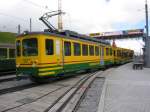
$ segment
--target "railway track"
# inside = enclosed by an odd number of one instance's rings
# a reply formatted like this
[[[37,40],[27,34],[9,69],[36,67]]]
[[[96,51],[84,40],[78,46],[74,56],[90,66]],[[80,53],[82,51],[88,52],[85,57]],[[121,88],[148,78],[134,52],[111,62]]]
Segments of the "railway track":
[[[40,84],[39,84],[34,83],[29,80],[30,79],[18,80],[20,81],[17,80],[15,74],[14,76],[12,75],[10,76],[0,77],[0,83],[2,83],[0,87],[0,95],[7,94],[7,93],[11,93],[27,89],[35,87],[40,86]],[[49,84],[55,82],[57,82],[58,80],[58,82],[66,78],[62,78],[60,79],[54,79],[49,82]],[[45,84],[41,84],[42,85],[43,85]]]
[[[37,84],[32,82],[28,79],[21,80],[17,80],[16,76],[14,75],[10,75],[12,76],[8,76],[0,77],[0,83],[2,83],[0,86],[0,95],[7,94],[7,93],[11,93],[27,89],[35,87],[40,86],[40,84]],[[50,83],[55,82],[59,81],[58,82],[66,78],[62,78],[60,79],[54,79],[49,82]]]
[[[18,82],[17,80],[13,81],[4,82],[3,85],[1,83],[0,94],[1,95],[5,94],[19,91],[30,88],[38,86],[38,84],[33,83],[29,81],[24,81],[26,80]]]
[[[16,74],[15,76],[16,72],[15,70],[13,71],[0,71],[0,83],[8,81],[11,81],[16,79]]]
[[[13,101],[18,103],[15,105],[11,104],[11,103],[6,107],[0,109],[1,112],[5,112],[20,111],[24,112],[31,111],[51,112],[74,112],[77,110],[78,110],[79,105],[83,98],[86,93],[90,87],[90,85],[95,81],[93,80],[98,79],[98,76],[99,74],[101,79],[103,71],[98,71],[96,72],[88,73],[86,74],[78,75],[74,77],[67,78],[60,80],[55,81],[48,84],[40,85],[29,84],[24,86],[23,84],[21,88],[21,86],[16,88],[10,89],[12,90],[6,89],[1,91],[0,98],[4,99],[11,96],[15,97],[14,95],[16,94],[16,97]],[[17,97],[19,94],[24,96],[22,98],[20,97],[17,98]],[[36,97],[32,97],[33,93],[35,95],[36,93]],[[15,93],[7,94],[6,96],[6,93],[11,93],[9,92],[13,92]],[[38,104],[36,107],[35,104]],[[16,91],[20,91],[18,92],[14,92]],[[28,109],[28,110],[25,109],[29,108]],[[42,91],[42,95],[41,93]]]
[[[0,71],[0,77],[1,77],[8,75],[12,75],[16,73],[16,70],[11,70],[13,71]]]
[[[71,92],[72,90],[72,93],[75,88],[80,88],[81,85],[92,76],[96,73],[87,73],[89,74],[84,74],[84,76],[81,75],[82,78],[78,79],[78,80],[73,86],[69,87],[69,88],[66,93],[65,91],[62,96],[61,94],[59,98],[57,98],[57,99],[51,106],[43,110],[45,110],[45,111],[51,108],[57,104],[57,102],[58,102],[62,99],[64,95]],[[10,108],[4,110],[1,112],[8,112],[6,111],[10,112],[16,109],[17,111],[18,108],[22,108],[22,107],[31,103],[33,103],[45,97],[46,97],[51,94],[56,94],[54,93],[60,90],[64,90],[62,89],[68,86],[62,85],[63,87],[59,87],[54,90],[49,92],[46,94],[44,94],[44,95],[37,98],[27,103],[24,103],[20,105]],[[53,85],[60,85],[62,84],[58,84],[60,83],[60,79],[59,81],[54,81],[54,83],[57,83]],[[21,87],[17,88],[17,89],[12,91],[11,89],[11,92],[13,92],[19,89],[22,89],[22,87]],[[68,79],[64,79],[64,82],[69,79],[70,81],[72,80],[73,81],[70,77],[70,79],[68,77]],[[3,91],[5,92],[1,91],[1,95],[3,92],[5,95],[6,91],[8,94],[7,90]],[[32,85],[28,85],[27,88],[31,86]],[[38,86],[40,85],[36,85],[34,86]],[[33,85],[32,86],[33,88]]]
[[[32,82],[31,84],[27,84],[19,86],[11,87],[12,88],[7,88],[0,90],[0,95],[1,95],[5,94],[19,91],[30,88],[38,86],[38,85],[34,83],[34,85]]]
[[[9,81],[16,80],[16,75],[12,74],[11,75],[1,76],[0,79],[0,83]]]
[[[91,84],[99,74],[100,73],[96,72],[94,73],[93,73],[84,78],[85,79],[80,80],[80,82],[76,84],[70,89],[68,91],[58,98],[59,99],[52,104],[54,105],[52,105],[43,112],[74,112],[74,110],[78,110],[76,108],[81,99],[81,97],[85,94],[86,90],[90,87]]]

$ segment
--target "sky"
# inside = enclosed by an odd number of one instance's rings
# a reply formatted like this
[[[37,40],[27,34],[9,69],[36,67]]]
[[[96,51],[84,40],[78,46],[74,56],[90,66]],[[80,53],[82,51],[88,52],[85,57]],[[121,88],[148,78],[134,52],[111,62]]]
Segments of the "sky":
[[[132,29],[144,28],[145,26],[145,9],[144,11],[145,0],[62,0],[62,9],[65,13],[63,16],[63,24],[64,30],[71,30],[84,34],[86,34],[98,32],[103,32],[116,31]],[[52,11],[57,10],[58,6],[58,0],[0,0],[1,1],[0,6],[0,31],[13,32],[17,32],[17,27],[19,23],[21,25],[21,29],[22,33],[25,30],[29,30],[29,18],[32,18],[32,30],[35,31],[41,31],[46,28],[45,26],[39,19],[44,13]],[[137,52],[141,52],[141,49],[144,44],[141,40],[137,40],[133,39],[135,40],[117,40],[116,42],[117,46],[121,47],[130,48],[136,51]],[[53,25],[57,27],[57,17],[55,17],[50,20]],[[148,0],[148,4],[149,2],[150,0]]]

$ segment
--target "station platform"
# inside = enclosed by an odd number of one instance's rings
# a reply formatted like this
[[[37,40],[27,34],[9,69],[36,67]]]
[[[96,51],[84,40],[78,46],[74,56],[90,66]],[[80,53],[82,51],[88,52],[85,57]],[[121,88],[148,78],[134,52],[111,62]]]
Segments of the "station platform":
[[[133,70],[132,67],[132,63],[128,63],[113,70],[107,74],[105,74],[106,80],[103,88],[101,97],[98,109],[98,112],[150,112],[150,68],[145,68],[142,70]]]

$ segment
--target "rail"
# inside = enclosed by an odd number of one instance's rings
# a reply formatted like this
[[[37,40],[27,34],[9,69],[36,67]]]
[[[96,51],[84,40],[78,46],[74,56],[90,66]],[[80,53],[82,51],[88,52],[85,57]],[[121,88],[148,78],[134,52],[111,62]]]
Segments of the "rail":
[[[102,72],[94,72],[96,73],[92,73],[88,75],[88,76],[83,79],[78,83],[75,85],[69,90],[65,93],[55,102],[53,102],[55,103],[44,111],[45,112],[66,112],[67,109],[67,112],[71,112],[73,111],[80,100],[80,99],[83,95],[87,89],[93,81],[97,76],[97,75],[101,73]],[[73,105],[70,105],[72,101],[75,101]]]

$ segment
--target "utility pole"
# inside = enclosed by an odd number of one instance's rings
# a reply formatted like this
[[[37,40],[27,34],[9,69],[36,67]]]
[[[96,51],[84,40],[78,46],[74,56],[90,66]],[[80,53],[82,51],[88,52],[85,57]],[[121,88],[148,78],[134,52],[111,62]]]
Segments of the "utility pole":
[[[147,39],[149,35],[149,31],[148,20],[148,9],[147,0],[146,0],[145,7],[146,20],[146,35]]]
[[[30,17],[30,33],[32,30],[32,21]]]
[[[150,44],[149,31],[148,18],[148,7],[147,0],[145,2],[145,8],[146,22],[146,32],[145,43],[145,47],[144,60],[145,67],[146,67],[150,68]]]
[[[62,7],[61,0],[58,0],[58,13],[59,11],[58,20],[58,31],[60,31],[60,33],[63,29],[62,16],[62,11],[61,7],[62,9],[61,5]]]
[[[21,32],[21,27],[19,23],[18,28],[18,34],[22,33]]]

